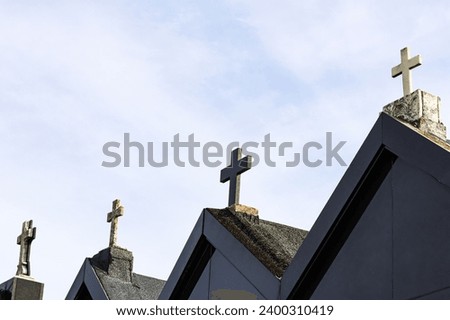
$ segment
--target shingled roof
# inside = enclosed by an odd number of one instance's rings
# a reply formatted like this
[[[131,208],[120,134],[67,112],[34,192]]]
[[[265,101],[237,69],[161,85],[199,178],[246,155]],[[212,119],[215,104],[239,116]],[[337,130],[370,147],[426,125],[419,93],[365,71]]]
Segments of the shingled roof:
[[[132,272],[133,264],[133,256],[131,252],[123,248],[115,246],[104,249],[92,257],[85,260],[66,298],[67,299],[84,300],[88,299],[99,300],[152,300],[157,299],[164,286],[165,281],[151,277],[142,275]]]
[[[164,287],[165,281],[143,275],[132,273],[132,281],[130,282],[124,281],[118,278],[111,276],[106,272],[100,268],[94,267],[94,270],[109,300],[156,300]]]
[[[158,299],[189,299],[201,276],[205,269],[217,254],[225,258],[228,268],[233,268],[249,283],[257,290],[258,297],[265,299],[278,299],[280,291],[280,280],[308,233],[304,230],[261,219],[259,219],[256,209],[248,207],[256,212],[252,214],[244,213],[232,207],[221,209],[207,208],[203,210],[172,271]],[[229,283],[226,290],[233,289],[233,284]],[[211,296],[212,292],[207,295]]]
[[[216,209],[208,208],[207,210],[238,240],[261,262],[277,277],[281,278],[284,272],[289,265],[294,256],[308,234],[308,231],[277,223],[261,219],[254,220],[248,218],[244,215],[234,213],[227,208],[223,209]]]

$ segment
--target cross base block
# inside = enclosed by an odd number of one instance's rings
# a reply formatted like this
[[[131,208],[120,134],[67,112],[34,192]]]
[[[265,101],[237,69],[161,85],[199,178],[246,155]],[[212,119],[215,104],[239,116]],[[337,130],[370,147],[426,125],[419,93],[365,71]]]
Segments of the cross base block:
[[[417,128],[425,134],[430,134],[443,140],[446,140],[446,126],[441,122],[440,115],[440,98],[419,89],[412,93],[401,98],[383,107],[383,111],[393,117],[403,122],[405,122]]]
[[[240,204],[235,204],[228,207],[228,209],[234,214],[238,214],[254,222],[259,222],[259,214],[258,209],[257,209],[253,207],[247,206]]]
[[[14,277],[2,284],[0,284],[0,300],[42,300],[44,288],[44,284],[35,280],[34,278],[27,276],[20,275]]]

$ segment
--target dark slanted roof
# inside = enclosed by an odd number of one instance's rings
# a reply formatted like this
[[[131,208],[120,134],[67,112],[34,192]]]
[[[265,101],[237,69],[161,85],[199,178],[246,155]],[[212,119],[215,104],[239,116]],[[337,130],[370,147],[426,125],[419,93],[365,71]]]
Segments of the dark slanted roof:
[[[277,277],[281,278],[284,272],[289,265],[294,256],[308,234],[308,231],[261,219],[257,220],[250,219],[241,214],[231,212],[228,208],[222,209],[214,209],[208,208],[207,210],[238,240],[261,262]]]
[[[93,267],[96,274],[105,292],[110,300],[156,300],[164,287],[165,281],[158,279],[134,273],[132,275],[132,281],[130,282],[121,280],[121,279],[108,275],[108,273],[101,269],[96,267]]]
[[[166,281],[134,273],[133,271],[133,256],[132,252],[120,247],[114,246],[102,250],[91,258],[86,258],[66,298],[69,300],[102,300],[106,299],[111,300],[152,300],[158,298]]]
[[[172,271],[158,299],[189,299],[204,270],[216,252],[226,258],[253,287],[257,289],[261,296],[267,299],[278,299],[280,292],[280,280],[284,275],[285,271],[308,234],[307,231],[264,220],[258,218],[256,209],[240,205],[239,210],[232,206],[224,209],[215,209],[209,208],[203,210]]]
[[[11,300],[12,298],[12,287],[13,283],[12,279],[0,284],[0,300]]]
[[[445,199],[431,196],[433,191],[428,195],[418,187],[425,181],[434,181],[437,189],[450,190],[450,148],[446,142],[423,132],[408,124],[400,121],[383,112],[380,116],[310,231],[306,240],[301,247],[283,276],[281,287],[281,299],[310,299],[345,244],[372,202],[387,177],[391,177],[390,184],[397,183],[398,177],[388,176],[392,172],[397,173],[406,168],[420,172],[423,180],[418,180],[416,185],[411,184],[412,190],[390,188],[398,191],[390,193],[388,200],[393,201],[394,196],[402,196],[391,209],[393,218],[398,219],[399,212],[406,212],[408,217],[431,221],[434,214],[446,209]],[[424,283],[430,283],[433,276],[423,268],[415,268],[416,264],[410,264],[411,268],[397,271],[396,277],[400,274],[409,279],[401,284],[398,276],[395,281],[396,286],[390,289],[391,299],[411,299],[410,293],[405,294],[400,290],[408,284],[419,283],[410,273],[419,274]],[[429,262],[430,258],[425,259],[421,258],[430,252],[427,246],[432,247],[437,245],[429,243],[433,238],[421,233],[416,245],[411,245],[413,237],[406,241],[405,250],[396,249],[400,252],[408,252],[407,259],[423,260]],[[408,208],[410,196],[430,201],[429,210],[416,213],[414,208]],[[400,233],[395,229],[387,234],[393,238],[388,242],[393,246],[395,233],[398,247]],[[421,229],[410,221],[402,231],[406,235],[408,230]],[[406,225],[397,221],[396,225],[391,221],[392,228]],[[415,193],[414,187],[421,191],[419,198]],[[444,220],[439,220],[438,224],[444,225]],[[390,278],[395,276],[392,268]],[[439,242],[440,247],[444,247],[444,242]],[[392,255],[392,259],[401,259]],[[431,252],[427,257],[435,255]],[[427,214],[425,219],[422,214]]]

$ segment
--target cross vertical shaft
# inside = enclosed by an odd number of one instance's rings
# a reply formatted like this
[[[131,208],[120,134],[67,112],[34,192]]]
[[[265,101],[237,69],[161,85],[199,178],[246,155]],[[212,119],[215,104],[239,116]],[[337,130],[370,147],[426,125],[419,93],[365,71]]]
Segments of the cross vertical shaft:
[[[235,148],[232,152],[230,164],[229,166],[221,170],[220,182],[224,183],[230,180],[229,191],[229,197],[228,206],[231,206],[235,204],[239,204],[240,186],[240,175],[251,168],[252,156],[246,156],[245,158],[241,158],[242,156],[242,152],[241,148]]]
[[[119,217],[123,216],[124,212],[124,207],[120,205],[120,201],[121,200],[117,199],[113,201],[112,207],[112,211],[108,213],[107,218],[107,222],[112,224],[111,225],[110,236],[109,247],[111,247],[116,246],[117,242],[118,220]]]
[[[17,269],[16,275],[20,275],[31,276],[30,260],[31,246],[32,241],[36,238],[36,227],[33,228],[33,220],[23,222],[21,234],[17,237],[17,244],[20,245],[20,250],[19,263]]]
[[[408,47],[401,50],[401,63],[398,65],[392,68],[392,77],[394,78],[401,74],[402,74],[402,79],[404,97],[412,92],[412,81],[411,70],[416,67],[422,64],[421,56],[418,55],[410,59],[409,56],[409,51]]]

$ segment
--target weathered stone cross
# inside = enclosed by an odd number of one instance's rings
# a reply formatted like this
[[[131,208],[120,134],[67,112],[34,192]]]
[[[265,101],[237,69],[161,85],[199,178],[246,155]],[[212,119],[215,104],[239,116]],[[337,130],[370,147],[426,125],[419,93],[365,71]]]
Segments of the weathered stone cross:
[[[394,78],[401,74],[402,74],[403,92],[405,96],[412,92],[412,79],[410,70],[422,64],[421,56],[418,55],[410,59],[409,54],[408,47],[401,50],[401,63],[398,65],[392,68],[392,77]]]
[[[113,201],[112,207],[112,211],[108,213],[107,218],[107,222],[112,224],[111,225],[110,236],[109,247],[117,246],[116,245],[117,241],[118,219],[121,215],[122,217],[124,213],[124,207],[120,205],[120,201],[121,200],[117,199]]]
[[[229,191],[229,197],[228,206],[231,206],[235,204],[239,204],[240,184],[240,175],[251,168],[252,158],[251,156],[246,156],[245,158],[241,158],[242,156],[242,152],[241,148],[237,148],[232,151],[231,161],[229,166],[221,170],[220,182],[224,183],[230,180]]]
[[[34,221],[30,220],[23,222],[22,228],[22,233],[18,236],[17,240],[17,244],[20,245],[20,253],[19,262],[17,270],[16,275],[22,275],[29,276],[31,275],[30,262],[31,245],[32,241],[36,238],[36,228],[32,226]]]

